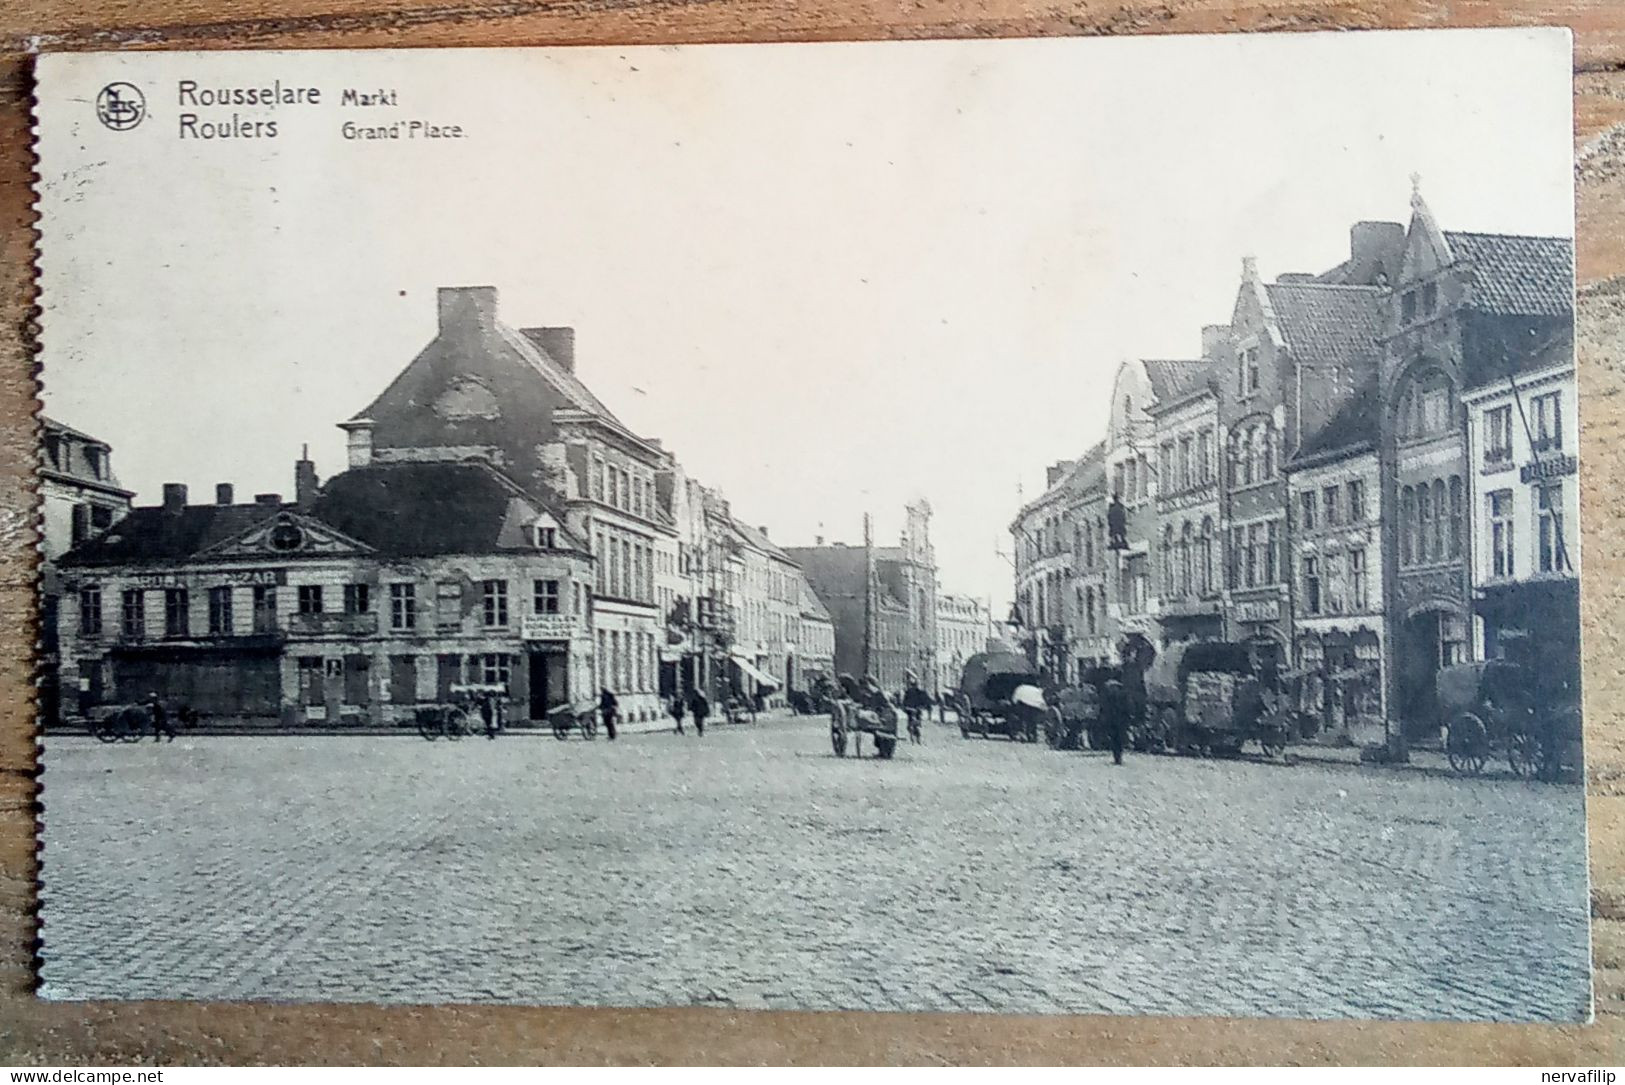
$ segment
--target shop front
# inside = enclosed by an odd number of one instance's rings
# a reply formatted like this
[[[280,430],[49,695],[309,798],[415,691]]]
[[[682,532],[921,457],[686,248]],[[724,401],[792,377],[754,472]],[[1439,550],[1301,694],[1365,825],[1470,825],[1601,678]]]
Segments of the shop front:
[[[1381,738],[1383,723],[1382,649],[1380,632],[1368,626],[1302,630],[1297,641],[1294,702],[1304,725],[1304,736],[1331,741],[1375,741]]]

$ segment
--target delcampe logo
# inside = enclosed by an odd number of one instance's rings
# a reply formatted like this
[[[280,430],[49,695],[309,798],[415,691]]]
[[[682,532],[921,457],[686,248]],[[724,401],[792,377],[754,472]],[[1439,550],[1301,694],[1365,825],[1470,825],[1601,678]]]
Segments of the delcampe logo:
[[[96,109],[98,118],[106,127],[118,131],[128,130],[137,126],[145,117],[145,99],[141,91],[135,86],[127,82],[115,82],[104,86],[96,98]]]

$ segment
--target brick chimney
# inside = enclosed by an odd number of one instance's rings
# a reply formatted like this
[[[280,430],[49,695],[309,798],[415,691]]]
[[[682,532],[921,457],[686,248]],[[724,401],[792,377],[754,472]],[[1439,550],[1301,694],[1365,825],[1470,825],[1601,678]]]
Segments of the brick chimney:
[[[371,419],[355,419],[339,424],[339,427],[347,432],[348,466],[353,468],[367,466],[373,461],[373,431],[375,424]]]
[[[442,334],[457,331],[495,331],[498,293],[493,286],[472,287],[441,287],[438,291],[438,309],[439,329]]]
[[[1389,277],[1388,272],[1397,273],[1405,241],[1405,227],[1399,223],[1378,221],[1360,221],[1350,227],[1350,250],[1349,277],[1351,282],[1377,286],[1380,277]]]
[[[169,513],[178,513],[186,507],[188,502],[188,490],[186,484],[176,483],[165,483],[162,488],[162,508]]]
[[[283,503],[281,494],[277,493],[260,493],[255,495],[254,501],[255,505],[262,507],[280,507]]]
[[[230,483],[217,483],[215,490],[215,503],[220,506],[231,506],[234,502],[234,486]]]
[[[551,358],[555,363],[568,372],[575,373],[575,329],[571,327],[535,327],[521,329],[521,333]]]
[[[295,505],[301,512],[308,511],[313,505],[319,492],[319,481],[314,463],[308,458],[308,444],[302,450],[301,458],[295,463]]]

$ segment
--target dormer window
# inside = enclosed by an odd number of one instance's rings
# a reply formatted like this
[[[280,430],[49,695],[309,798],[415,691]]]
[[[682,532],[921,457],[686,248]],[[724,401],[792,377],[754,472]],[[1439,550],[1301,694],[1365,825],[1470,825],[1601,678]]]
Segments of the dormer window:
[[[552,550],[557,548],[556,527],[541,525],[536,525],[534,529],[535,535],[535,544],[538,549]]]

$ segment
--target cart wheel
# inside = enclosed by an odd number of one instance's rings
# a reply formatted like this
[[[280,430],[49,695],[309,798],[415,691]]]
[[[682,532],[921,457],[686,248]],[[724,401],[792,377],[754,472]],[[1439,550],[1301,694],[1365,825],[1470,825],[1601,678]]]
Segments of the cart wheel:
[[[552,723],[552,730],[555,738],[561,741],[566,740],[568,737],[570,726],[567,720],[561,716],[555,716]]]
[[[881,759],[892,759],[895,749],[896,739],[877,735],[875,739],[876,756]]]
[[[97,721],[93,720],[90,725],[92,733],[99,741],[109,744],[116,742],[120,738],[119,731],[113,721],[113,717],[109,716]]]
[[[439,719],[432,714],[419,715],[417,722],[417,728],[421,736],[426,740],[433,741],[440,735]]]
[[[1475,775],[1481,771],[1486,761],[1488,740],[1487,730],[1482,720],[1472,712],[1462,712],[1451,724],[1448,731],[1446,744],[1448,761],[1452,769],[1460,774]]]
[[[585,739],[595,740],[598,729],[597,713],[590,712],[583,715],[580,722],[580,728]]]
[[[1521,732],[1511,735],[1508,742],[1507,755],[1510,769],[1517,776],[1527,779],[1536,776],[1541,767],[1541,752],[1540,745],[1532,735],[1526,732]]]
[[[448,739],[453,740],[458,740],[468,733],[468,722],[466,713],[459,709],[454,709],[447,715],[445,723],[445,732]]]

